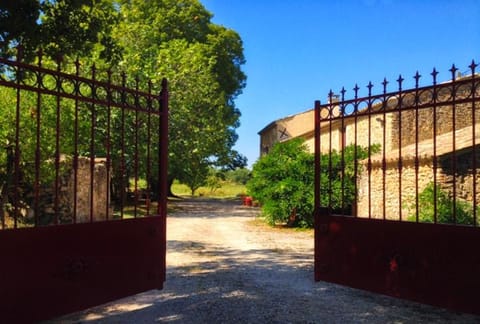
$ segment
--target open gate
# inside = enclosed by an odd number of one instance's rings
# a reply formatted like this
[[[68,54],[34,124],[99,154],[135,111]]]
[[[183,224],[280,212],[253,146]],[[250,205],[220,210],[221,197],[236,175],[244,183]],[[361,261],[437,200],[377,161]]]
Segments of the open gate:
[[[373,84],[367,85],[368,95],[361,97],[358,85],[354,89],[353,99],[345,99],[346,90],[342,89],[339,96],[330,91],[328,104],[315,103],[315,279],[327,281],[465,312],[480,314],[478,299],[480,288],[480,206],[480,76],[474,72],[478,64],[471,63],[469,72],[462,74],[452,65],[450,81],[438,83],[436,69],[431,74],[434,82],[428,86],[419,86],[421,78],[419,72],[414,76],[415,86],[407,91],[402,88],[404,79],[400,76],[397,81],[398,89],[392,93],[387,91],[387,79],[382,83],[383,91],[377,95],[372,94]]]
[[[161,289],[165,280],[168,104],[167,81],[163,81],[161,89],[157,89],[153,84],[129,79],[123,74],[117,75],[109,71],[102,73],[94,67],[84,69],[78,61],[70,64],[58,60],[54,62],[39,55],[33,65],[22,62],[20,53],[15,60],[0,58],[0,146],[0,320],[6,323],[31,322],[50,318],[151,289]],[[144,86],[147,90],[141,91],[139,86]]]

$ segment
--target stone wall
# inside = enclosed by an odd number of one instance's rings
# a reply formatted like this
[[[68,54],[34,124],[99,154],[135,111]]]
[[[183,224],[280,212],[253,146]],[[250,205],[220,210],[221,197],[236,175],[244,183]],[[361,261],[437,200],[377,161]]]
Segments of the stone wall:
[[[472,103],[456,105],[454,110],[453,105],[437,107],[435,116],[436,124],[436,136],[454,131],[453,130],[454,114],[455,112],[455,131],[472,125],[473,116],[472,113]],[[392,114],[392,131],[391,135],[392,149],[398,149],[401,129],[401,142],[402,146],[409,145],[415,143],[417,134],[416,125],[416,118],[417,112],[413,110],[401,112],[401,128],[400,125],[400,116],[398,113]],[[418,141],[431,140],[433,137],[433,124],[434,116],[432,107],[419,110],[418,115]],[[478,122],[480,119],[480,102],[475,105],[475,117]]]
[[[383,218],[385,209],[385,219],[404,220],[415,213],[415,204],[417,176],[415,170],[414,159],[404,159],[400,177],[398,165],[398,160],[390,160],[386,165],[384,174],[381,163],[377,162],[372,163],[372,168],[369,175],[366,162],[362,162],[362,170],[357,179],[358,192],[357,207],[357,216],[362,217],[368,217],[370,212],[371,218]],[[455,185],[455,199],[462,201],[473,202],[473,183],[474,179],[473,164],[473,150],[470,148],[458,151],[454,154],[450,153],[438,157],[436,180],[438,185],[453,198],[453,188]],[[434,181],[433,161],[431,157],[423,157],[419,158],[418,179],[418,194],[422,193],[426,186]],[[475,150],[475,158],[478,164],[475,176],[476,186],[476,203],[480,205],[480,145]],[[385,182],[385,196],[383,188]]]
[[[90,214],[91,198],[93,194],[93,221],[105,220],[113,215],[113,211],[110,205],[109,196],[109,190],[110,180],[107,176],[107,169],[105,159],[95,159],[93,178],[93,191],[91,187],[91,183],[90,158],[80,157],[78,161],[76,193],[76,223],[90,222]],[[59,178],[58,203],[58,219],[59,223],[73,223],[75,197],[74,193],[75,185],[75,174],[72,161],[68,159],[61,162],[61,174]],[[55,217],[55,183],[53,180],[51,183],[41,186],[39,193],[39,213],[38,217],[41,225],[51,224]],[[27,198],[31,202],[27,215],[31,220],[34,216],[34,207],[33,205],[34,197],[32,192]]]

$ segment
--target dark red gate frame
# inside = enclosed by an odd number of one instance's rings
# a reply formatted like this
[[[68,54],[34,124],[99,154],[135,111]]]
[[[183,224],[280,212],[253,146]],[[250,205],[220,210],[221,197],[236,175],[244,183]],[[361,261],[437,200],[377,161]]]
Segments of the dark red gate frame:
[[[458,76],[456,66],[451,67],[451,82],[437,83],[437,70],[432,71],[433,84],[426,87],[419,87],[420,74],[414,76],[415,88],[407,90],[402,89],[403,77],[398,77],[398,91],[387,93],[387,80],[383,82],[383,94],[372,95],[372,83],[368,84],[368,96],[360,98],[358,94],[359,86],[354,87],[354,99],[346,100],[344,88],[338,101],[331,91],[328,104],[323,105],[315,101],[315,281],[322,280],[447,308],[459,311],[480,314],[479,296],[480,292],[480,234],[478,209],[478,150],[478,126],[480,110],[480,76],[474,72],[478,64],[472,61],[469,75]],[[385,148],[376,156],[382,184],[377,189],[383,192],[379,200],[372,200],[373,180],[374,161],[370,147],[366,161],[355,162],[355,201],[353,205],[353,216],[345,215],[344,203],[334,212],[331,204],[332,186],[330,179],[325,187],[321,187],[322,168],[321,159],[322,147],[328,147],[323,153],[332,153],[332,125],[341,124],[342,130],[349,121],[355,126],[352,143],[359,144],[361,135],[368,135],[367,145],[372,144],[373,130],[372,121],[374,117],[384,121],[388,114],[396,114],[398,118],[398,148],[395,152],[396,158],[389,160]],[[437,190],[433,193],[434,223],[419,223],[419,181],[423,179],[419,169],[422,162],[419,118],[423,110],[431,110],[431,117],[427,122],[431,123],[433,137],[429,145],[433,152],[431,168],[434,185],[440,184],[437,174],[440,153],[445,145],[442,141],[451,141],[451,166],[453,170],[453,189],[450,194],[453,200],[453,224],[440,224],[438,218]],[[469,136],[471,157],[468,171],[472,177],[472,194],[473,220],[469,226],[457,224],[458,215],[455,208],[457,196],[456,183],[458,175],[459,147],[455,147],[461,130],[456,128],[456,114],[466,108],[471,116]],[[413,116],[414,134],[410,148],[413,159],[415,197],[414,220],[407,221],[401,210],[406,207],[402,199],[402,188],[406,186],[401,173],[405,171],[406,148],[402,148],[402,142],[405,138],[406,126],[401,124]],[[398,192],[389,192],[391,200],[394,194],[399,201],[397,218],[393,220],[386,216],[386,180],[389,176],[386,171],[390,166],[398,175]],[[363,189],[368,192],[367,203],[368,207],[358,211],[360,164],[364,165],[363,176],[368,178]],[[443,137],[438,133],[440,114],[449,109],[452,117],[452,131]],[[384,148],[386,144],[386,126],[381,135],[375,133]],[[321,206],[321,194],[329,195],[328,204]],[[356,129],[362,119],[367,126],[362,133]],[[371,211],[377,204],[383,206],[377,214]],[[342,200],[344,199],[344,183],[342,183]],[[327,168],[332,169],[331,157]]]
[[[13,182],[15,192],[13,203],[13,228],[8,228],[4,216],[1,216],[0,235],[0,322],[15,323],[38,321],[103,303],[150,289],[161,289],[165,280],[168,123],[168,99],[167,80],[163,80],[160,94],[153,94],[153,84],[148,81],[148,92],[139,91],[139,79],[135,80],[133,88],[128,88],[125,73],[120,76],[120,85],[112,83],[114,75],[110,70],[103,74],[104,81],[100,80],[101,75],[94,66],[90,69],[91,75],[88,79],[80,75],[80,63],[75,61],[73,75],[61,71],[61,61],[57,60],[55,70],[43,67],[41,52],[38,56],[36,65],[27,64],[21,61],[21,51],[16,60],[0,59],[0,86],[16,89],[16,109]],[[108,178],[112,163],[112,151],[114,147],[120,151],[121,174],[128,172],[125,160],[125,115],[129,112],[135,115],[133,176],[135,180],[133,197],[134,219],[123,219],[125,203],[122,193],[120,212],[121,220],[115,220],[109,209],[110,190],[107,185],[106,221],[96,221],[93,210],[94,198],[90,198],[90,220],[79,224],[74,206],[71,221],[66,224],[58,218],[59,198],[60,146],[62,138],[60,126],[63,100],[71,100],[75,106],[73,167],[75,171],[75,188],[77,190],[78,145],[79,141],[88,141],[90,148],[88,153],[82,153],[90,162],[90,175],[94,174],[95,162],[95,139],[100,121],[96,114],[100,108],[106,111],[105,132],[106,169]],[[41,176],[40,163],[49,157],[41,156],[40,143],[42,139],[40,133],[43,95],[55,98],[56,119],[54,164],[55,170],[54,204],[55,214],[52,226],[39,226],[39,201]],[[36,116],[36,142],[34,186],[34,224],[26,228],[19,221],[20,198],[18,193],[21,185],[20,175],[22,158],[20,113],[22,109],[32,109]],[[157,210],[151,210],[151,205],[147,202],[146,217],[138,217],[140,202],[138,182],[140,163],[145,163],[147,182],[146,201],[157,200]],[[90,138],[79,138],[78,120],[86,104],[91,115]],[[141,140],[147,145],[146,160],[139,161],[139,139],[138,130],[142,126],[147,128],[147,137]],[[22,107],[22,97],[27,92],[37,94],[37,107]],[[111,128],[112,112],[116,109],[120,110],[121,120],[120,130]],[[158,187],[159,197],[150,197],[150,189],[154,186]],[[113,143],[112,134],[120,133],[121,143]],[[147,123],[140,124],[139,115],[146,115]],[[93,191],[93,176],[90,176],[90,190]],[[157,179],[157,183],[149,183],[151,177]],[[74,194],[74,205],[77,201],[75,189]]]

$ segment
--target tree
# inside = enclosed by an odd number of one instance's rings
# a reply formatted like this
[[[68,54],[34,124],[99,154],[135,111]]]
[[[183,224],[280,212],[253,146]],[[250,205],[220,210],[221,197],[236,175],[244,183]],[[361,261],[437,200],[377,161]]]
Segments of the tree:
[[[251,178],[251,172],[249,169],[245,168],[235,168],[237,169],[227,171],[226,173],[226,177],[229,181],[240,184],[244,185],[248,184],[247,183]]]
[[[239,125],[240,111],[234,106],[234,100],[244,86],[246,78],[240,67],[244,62],[242,42],[237,33],[221,26],[215,25],[210,22],[212,16],[197,0],[160,0],[147,2],[138,0],[121,1],[120,12],[123,19],[113,33],[114,40],[119,43],[123,50],[123,59],[119,65],[130,73],[138,75],[142,80],[153,79],[154,83],[164,77],[169,80],[170,96],[169,168],[170,182],[175,178],[185,183],[190,182],[194,168],[200,168],[196,173],[202,173],[205,165],[226,166],[245,165],[246,159],[232,149],[237,139],[236,129]]]
[[[253,165],[252,178],[247,184],[247,192],[261,203],[263,212],[268,223],[272,224],[279,223],[287,223],[292,226],[309,227],[313,226],[314,184],[314,155],[308,152],[303,139],[297,138],[289,141],[275,144],[267,155],[263,156]],[[365,159],[369,153],[367,149],[352,145],[348,145],[343,152],[333,151],[329,154],[321,154],[320,197],[322,206],[330,206],[334,211],[347,213],[351,211],[355,198],[355,161]],[[370,153],[378,152],[380,146],[376,145],[370,148]],[[358,165],[356,174],[361,173]]]

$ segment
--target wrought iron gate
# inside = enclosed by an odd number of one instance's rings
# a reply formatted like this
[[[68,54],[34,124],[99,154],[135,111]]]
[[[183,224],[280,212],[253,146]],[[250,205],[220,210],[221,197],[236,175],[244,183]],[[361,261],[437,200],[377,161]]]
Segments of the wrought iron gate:
[[[407,90],[403,89],[404,80],[401,76],[396,80],[398,87],[394,92],[387,92],[387,79],[382,83],[383,91],[377,95],[372,94],[373,85],[368,83],[366,96],[360,96],[360,88],[355,85],[353,99],[345,99],[346,90],[342,89],[338,96],[330,91],[328,104],[315,103],[315,279],[328,281],[461,311],[480,314],[478,295],[480,288],[480,227],[480,167],[480,77],[475,71],[478,65],[472,62],[467,73],[460,74],[454,65],[450,70],[449,77],[450,81],[439,83],[436,69],[431,73],[433,84],[420,87],[421,75],[417,72],[413,79],[415,86]]]
[[[3,322],[28,322],[40,320],[82,309],[150,289],[162,289],[165,278],[166,226],[168,100],[167,81],[163,80],[160,91],[150,82],[127,79],[125,74],[118,75],[109,70],[103,73],[94,67],[84,69],[78,61],[72,63],[48,60],[39,53],[33,65],[22,62],[20,53],[15,60],[0,58],[0,239],[0,317]],[[148,89],[142,92],[139,85],[143,85]]]

